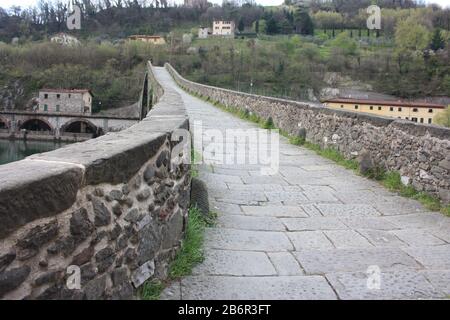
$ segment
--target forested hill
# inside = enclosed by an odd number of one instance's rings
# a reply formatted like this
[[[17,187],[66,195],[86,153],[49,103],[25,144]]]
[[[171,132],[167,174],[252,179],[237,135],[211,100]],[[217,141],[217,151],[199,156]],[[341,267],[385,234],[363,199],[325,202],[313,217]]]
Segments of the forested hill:
[[[238,24],[240,29],[255,29],[255,24],[263,26],[269,34],[286,34],[298,32],[311,32],[310,28],[304,26],[305,22],[294,18],[293,0],[286,0],[285,6],[275,7],[264,7],[252,4],[252,0],[244,1],[243,5],[237,6],[231,1],[221,6],[213,6],[194,8],[190,8],[182,6],[168,7],[167,1],[161,0],[146,1],[138,0],[79,0],[74,2],[82,9],[82,29],[77,35],[85,38],[95,36],[118,38],[131,34],[142,33],[149,34],[169,32],[175,28],[210,24],[215,19],[222,19],[233,20]],[[67,1],[58,1],[41,0],[35,8],[23,8],[16,6],[9,8],[0,8],[0,41],[9,42],[16,37],[38,40],[43,38],[47,35],[66,30]],[[312,0],[308,7],[309,14],[316,19],[316,27],[337,28],[366,28],[365,8],[375,3],[386,10],[391,9],[405,9],[423,7],[412,0],[397,1],[393,0],[331,0],[327,1],[319,0]],[[442,10],[435,7],[432,14],[433,23],[436,27],[449,29],[449,10]],[[392,14],[388,15],[384,21],[392,29]]]
[[[282,6],[263,7],[249,3],[240,6],[232,3],[201,8],[169,7],[162,1],[146,6],[141,5],[141,0],[92,0],[83,0],[78,3],[83,13],[81,30],[68,32],[66,25],[66,6],[61,2],[52,3],[41,0],[37,8],[25,9],[16,7],[0,10],[0,108],[26,108],[40,87],[89,87],[94,93],[96,110],[127,106],[135,102],[144,64],[149,58],[158,65],[168,60],[187,78],[207,84],[256,93],[296,99],[322,98],[330,92],[364,92],[393,95],[395,99],[447,99],[450,95],[450,10],[431,5],[421,5],[411,0],[311,0],[306,7],[288,1]],[[197,39],[198,26],[211,26],[214,19],[234,20],[240,34],[234,39],[213,38]],[[49,36],[62,31],[81,39],[79,48],[61,48],[49,42]],[[131,34],[157,34],[165,37],[166,45],[151,45],[123,40]],[[381,30],[368,30],[366,24],[368,16],[366,8],[376,2],[381,8]]]

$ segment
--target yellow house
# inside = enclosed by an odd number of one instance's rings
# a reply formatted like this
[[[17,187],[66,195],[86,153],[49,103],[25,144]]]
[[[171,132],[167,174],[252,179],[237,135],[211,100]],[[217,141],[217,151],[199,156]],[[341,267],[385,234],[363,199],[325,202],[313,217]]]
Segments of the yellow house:
[[[391,101],[354,99],[342,98],[336,98],[323,101],[326,106],[330,108],[356,112],[360,112],[408,120],[415,122],[430,124],[434,123],[434,118],[438,113],[443,112],[446,107],[443,105],[429,103],[415,102]]]
[[[161,36],[140,35],[139,35],[133,35],[129,36],[129,39],[135,41],[140,41],[157,45],[162,45],[166,44],[166,43],[165,39]]]

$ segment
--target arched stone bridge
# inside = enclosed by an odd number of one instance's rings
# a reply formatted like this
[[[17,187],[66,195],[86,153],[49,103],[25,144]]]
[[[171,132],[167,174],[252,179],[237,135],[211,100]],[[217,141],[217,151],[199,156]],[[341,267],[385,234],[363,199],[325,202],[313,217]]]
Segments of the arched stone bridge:
[[[86,140],[103,135],[109,132],[119,132],[132,126],[145,118],[152,105],[158,101],[158,97],[163,94],[161,90],[149,82],[149,71],[146,70],[142,85],[138,103],[139,113],[139,117],[126,117],[102,115],[85,115],[65,113],[31,112],[33,111],[0,111],[0,138],[27,138],[41,140],[53,140],[53,139],[74,141]]]
[[[302,103],[247,94],[203,85],[186,80],[170,66],[155,68],[149,63],[140,103],[145,118],[128,129],[0,166],[0,299],[127,299],[148,279],[165,280],[170,260],[180,248],[187,224],[191,181],[190,166],[179,158],[191,155],[190,145],[178,136],[190,128],[195,142],[202,137],[205,146],[195,150],[205,156],[206,142],[215,142],[211,129],[228,138],[227,129],[256,130],[257,126],[216,108],[210,102],[256,115],[262,119],[272,118],[274,125],[295,136],[302,131],[308,142],[336,149],[349,158],[368,152],[369,160],[385,169],[398,171],[406,182],[418,189],[440,197],[445,204],[450,203],[450,129],[318,107]],[[194,269],[191,275],[172,282],[161,297],[168,299],[387,299],[448,298],[450,293],[450,218],[428,210],[416,200],[404,198],[375,182],[343,168],[308,149],[290,144],[286,138],[279,138],[279,170],[270,176],[261,174],[261,165],[216,163],[215,155],[197,167],[198,177],[207,183],[211,209],[219,215],[217,223],[205,231],[205,260]],[[67,266],[80,267],[80,289],[67,289]],[[233,142],[227,139],[224,153],[216,152],[220,157],[235,156]],[[255,150],[250,140],[244,151],[249,155]],[[190,95],[186,91],[202,96],[203,100]],[[195,130],[201,121],[205,130]]]
[[[34,112],[26,111],[0,111],[0,137],[22,138],[41,139],[45,140],[49,139],[74,140],[86,140],[110,132],[116,132],[127,128],[138,122],[140,118],[134,117],[124,117],[97,115],[87,115],[71,114]]]

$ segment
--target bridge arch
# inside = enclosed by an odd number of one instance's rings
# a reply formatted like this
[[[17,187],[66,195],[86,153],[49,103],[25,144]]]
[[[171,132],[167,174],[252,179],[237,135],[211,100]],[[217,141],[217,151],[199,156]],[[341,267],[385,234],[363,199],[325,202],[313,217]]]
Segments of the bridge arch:
[[[33,118],[23,121],[20,125],[20,130],[24,129],[30,131],[48,131],[52,132],[53,131],[53,127],[52,126],[47,120],[39,118]]]
[[[4,118],[0,116],[0,129],[9,129],[9,127],[7,119]]]
[[[102,129],[93,124],[91,121],[84,119],[76,118],[78,119],[74,119],[70,120],[63,125],[62,124],[61,129],[60,128],[61,133],[87,133],[94,134],[94,136],[100,135],[103,133]]]

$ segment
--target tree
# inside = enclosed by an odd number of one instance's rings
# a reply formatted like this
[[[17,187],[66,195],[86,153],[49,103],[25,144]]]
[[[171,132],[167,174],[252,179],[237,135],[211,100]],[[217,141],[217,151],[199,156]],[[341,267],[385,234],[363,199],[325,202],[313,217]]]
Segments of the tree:
[[[422,25],[418,23],[413,19],[409,18],[399,22],[397,28],[395,36],[395,42],[397,46],[398,52],[405,53],[420,52],[426,49],[429,43],[429,33],[427,29]]]
[[[266,26],[266,33],[269,34],[277,34],[279,30],[279,28],[278,24],[276,20],[272,15],[267,21]]]
[[[440,29],[436,28],[432,37],[430,47],[433,51],[436,51],[440,49],[444,49],[445,47],[445,41],[442,36]]]
[[[446,127],[450,127],[450,107],[447,107],[445,110],[435,116],[435,123]]]
[[[306,9],[299,7],[295,13],[294,18],[295,32],[304,35],[313,35],[314,33],[314,26],[311,18],[309,14]]]
[[[314,21],[315,23],[318,28],[323,29],[325,33],[329,29],[333,30],[333,34],[334,34],[334,30],[339,28],[341,27],[343,22],[343,18],[341,14],[336,12],[332,12],[320,11],[313,15]]]
[[[245,27],[244,22],[245,21],[241,18],[238,23],[238,30],[241,32],[243,32]]]

